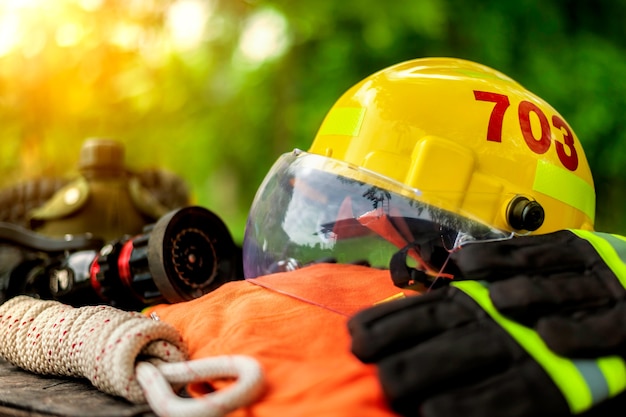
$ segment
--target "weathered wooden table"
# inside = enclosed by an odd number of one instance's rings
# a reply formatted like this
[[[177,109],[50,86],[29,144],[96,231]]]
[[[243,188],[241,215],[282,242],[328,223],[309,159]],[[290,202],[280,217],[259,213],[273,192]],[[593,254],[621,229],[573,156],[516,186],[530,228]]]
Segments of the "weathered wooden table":
[[[136,405],[128,402],[124,399],[105,394],[92,386],[87,380],[37,375],[23,370],[0,359],[0,417],[50,417],[54,416],[77,417],[155,417],[148,405]]]

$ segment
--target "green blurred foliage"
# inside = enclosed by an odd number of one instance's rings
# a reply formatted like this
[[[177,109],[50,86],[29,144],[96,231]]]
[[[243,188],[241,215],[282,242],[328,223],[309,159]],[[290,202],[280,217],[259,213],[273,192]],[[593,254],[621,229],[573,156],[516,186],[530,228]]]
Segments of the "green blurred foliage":
[[[626,15],[626,1],[557,0],[479,1],[451,0],[399,0],[384,2],[372,0],[4,0],[0,5],[0,186],[40,175],[72,175],[80,146],[87,137],[111,137],[127,146],[127,163],[134,168],[161,166],[178,173],[189,182],[197,202],[213,210],[224,219],[237,240],[241,240],[247,211],[261,180],[278,155],[295,147],[307,148],[327,110],[346,89],[370,73],[400,61],[423,56],[451,56],[478,61],[506,73],[551,103],[568,121],[582,141],[595,178],[598,197],[597,229],[626,234],[626,217],[620,212],[626,200],[623,164],[626,159],[626,132],[622,115],[626,105],[626,30],[621,17]]]

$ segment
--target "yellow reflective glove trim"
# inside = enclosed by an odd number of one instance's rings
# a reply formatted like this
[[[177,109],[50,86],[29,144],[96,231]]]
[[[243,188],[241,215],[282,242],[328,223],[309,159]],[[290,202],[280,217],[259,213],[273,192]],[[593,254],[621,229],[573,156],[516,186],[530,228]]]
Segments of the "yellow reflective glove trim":
[[[608,386],[608,397],[612,397],[620,393],[626,389],[626,363],[621,357],[612,356],[598,359],[598,365],[603,374]]]
[[[618,235],[598,232],[593,232],[581,230],[568,229],[579,237],[589,242],[594,248],[607,265],[615,274],[622,285],[626,288],[626,238]]]
[[[606,264],[613,272],[624,288],[626,288],[626,237],[620,235],[580,230],[568,229],[579,237],[588,241]],[[614,395],[626,389],[626,366],[623,359],[619,358],[610,358],[599,362],[601,368],[607,381],[609,391],[610,395]]]
[[[480,305],[491,317],[498,324],[512,336],[547,373],[562,393],[568,404],[571,412],[575,414],[583,412],[594,404],[623,389],[626,367],[622,359],[615,357],[602,358],[598,360],[579,360],[573,361],[556,354],[547,347],[539,335],[532,329],[507,318],[498,312],[491,301],[488,288],[480,282],[474,281],[458,281],[451,284],[464,292]]]

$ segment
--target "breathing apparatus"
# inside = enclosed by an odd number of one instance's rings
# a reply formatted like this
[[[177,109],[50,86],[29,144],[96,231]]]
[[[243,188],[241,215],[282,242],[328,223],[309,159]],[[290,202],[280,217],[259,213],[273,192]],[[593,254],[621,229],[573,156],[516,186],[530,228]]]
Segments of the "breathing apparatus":
[[[83,305],[108,304],[127,310],[136,310],[158,303],[173,303],[197,298],[217,288],[224,283],[241,277],[239,248],[235,245],[228,230],[219,217],[207,209],[197,206],[190,206],[172,211],[159,219],[156,223],[146,226],[141,234],[123,236],[110,242],[106,242],[89,234],[67,236],[63,238],[50,237],[11,223],[0,223],[0,302],[21,294],[46,299],[53,299],[75,306]]]
[[[120,308],[134,310],[158,303],[172,303],[196,298],[229,281],[242,277],[240,251],[220,217],[205,208],[191,205],[185,182],[178,176],[160,168],[137,171],[130,170],[124,163],[125,146],[113,139],[92,138],[85,141],[80,151],[77,177],[71,180],[49,178],[35,179],[18,184],[0,192],[0,303],[20,293],[46,299],[53,299],[76,306],[107,303]]]

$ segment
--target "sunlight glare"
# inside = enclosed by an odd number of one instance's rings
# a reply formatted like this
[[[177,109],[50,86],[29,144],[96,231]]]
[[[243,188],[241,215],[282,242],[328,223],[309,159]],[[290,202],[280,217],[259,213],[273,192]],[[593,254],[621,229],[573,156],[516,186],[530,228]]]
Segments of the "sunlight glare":
[[[82,8],[86,11],[95,11],[99,9],[102,5],[103,4],[103,0],[79,0],[78,2],[81,8]]]
[[[205,1],[193,0],[178,0],[171,5],[167,12],[167,25],[171,35],[174,46],[180,49],[189,49],[197,46],[202,42],[206,24],[210,14],[210,3]]]
[[[109,42],[125,50],[133,50],[138,48],[141,39],[142,29],[140,26],[133,24],[123,22],[119,22],[113,30],[113,32]]]
[[[61,47],[67,47],[75,45],[80,41],[83,35],[83,29],[81,25],[76,23],[66,23],[58,27],[56,31],[55,38],[57,45]]]
[[[253,63],[259,63],[266,60],[280,56],[285,52],[289,44],[287,29],[287,22],[283,15],[276,11],[270,9],[266,9],[254,14],[248,21],[240,40],[239,48],[245,59]]]
[[[0,16],[0,57],[9,54],[20,41],[20,17],[15,13],[8,13]]]
[[[38,55],[44,48],[46,44],[46,34],[44,29],[41,28],[37,28],[30,31],[21,42],[21,51],[22,55],[26,58],[32,58]]]
[[[2,9],[7,10],[13,10],[25,8],[34,8],[40,5],[44,0],[4,0],[2,3]]]

